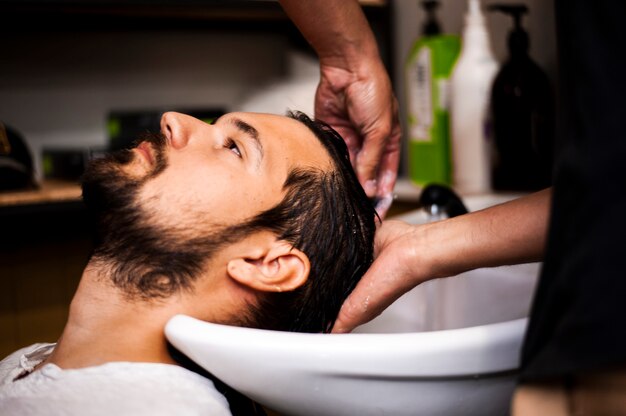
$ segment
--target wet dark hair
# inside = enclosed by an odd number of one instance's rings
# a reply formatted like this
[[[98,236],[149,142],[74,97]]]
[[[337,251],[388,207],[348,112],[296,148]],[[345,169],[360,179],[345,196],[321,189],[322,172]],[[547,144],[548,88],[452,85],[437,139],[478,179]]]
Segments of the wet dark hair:
[[[288,242],[308,256],[311,266],[309,277],[303,286],[291,292],[266,293],[260,296],[257,304],[250,307],[251,322],[247,325],[269,329],[302,332],[330,332],[343,302],[373,261],[373,246],[376,212],[361,186],[351,165],[347,148],[339,134],[324,122],[312,120],[301,112],[291,112],[287,115],[303,123],[315,134],[330,156],[333,167],[327,171],[309,168],[296,168],[290,172],[285,182],[286,195],[278,205],[258,215],[240,226],[248,231],[267,230],[274,232],[279,238]]]
[[[175,229],[159,228],[147,220],[134,198],[142,184],[165,169],[166,161],[162,154],[165,140],[162,135],[145,136],[157,150],[157,166],[149,176],[139,181],[129,181],[117,168],[133,159],[130,151],[121,151],[91,163],[83,177],[83,198],[92,216],[95,235],[93,261],[101,263],[113,284],[121,289],[126,296],[151,301],[166,298],[182,290],[193,290],[193,285],[209,258],[220,249],[258,231],[269,231],[307,255],[311,266],[308,278],[304,285],[291,292],[259,293],[255,303],[228,323],[261,328],[303,332],[319,332],[330,331],[342,303],[372,262],[376,212],[362,189],[352,168],[344,140],[330,127],[321,121],[314,121],[302,113],[295,112],[287,115],[309,127],[326,150],[332,162],[330,168],[296,167],[290,171],[283,186],[286,195],[277,205],[239,224],[221,227],[208,234],[188,236]]]

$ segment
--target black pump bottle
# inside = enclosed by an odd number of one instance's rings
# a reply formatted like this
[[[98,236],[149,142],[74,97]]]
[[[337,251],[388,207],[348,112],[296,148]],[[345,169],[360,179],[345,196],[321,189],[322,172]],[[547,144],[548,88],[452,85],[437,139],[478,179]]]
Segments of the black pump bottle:
[[[422,33],[423,36],[432,36],[436,35],[441,34],[441,28],[435,14],[436,10],[439,6],[439,0],[422,0],[422,6],[426,13],[427,18],[423,26]]]
[[[550,186],[554,143],[554,105],[550,83],[546,75],[528,55],[529,39],[527,32],[521,26],[521,16],[529,11],[524,4],[493,4],[488,9],[512,15],[514,22],[514,27],[508,37],[509,56],[507,61],[503,64],[493,83],[491,94],[491,115],[493,124],[492,169],[492,186],[494,190],[509,191],[534,191]]]

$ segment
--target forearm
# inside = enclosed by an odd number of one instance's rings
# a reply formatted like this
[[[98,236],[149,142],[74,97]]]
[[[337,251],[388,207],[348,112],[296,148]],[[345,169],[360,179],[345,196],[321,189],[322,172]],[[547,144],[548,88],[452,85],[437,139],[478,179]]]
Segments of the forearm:
[[[363,61],[369,59],[379,59],[379,54],[375,38],[363,13],[360,6],[356,0],[280,0],[282,7],[303,35],[316,51],[322,64],[352,70]]]
[[[547,189],[522,198],[503,204],[448,220],[434,223],[415,229],[415,238],[420,241],[415,247],[422,247],[428,253],[414,253],[421,259],[430,258],[430,273],[433,278],[451,276],[469,270],[481,267],[490,267],[543,260],[551,200],[551,189]]]
[[[348,332],[357,326],[370,320],[409,290],[427,280],[452,276],[473,269],[536,261],[541,260],[544,252],[551,200],[551,188],[510,202],[447,220],[415,226],[401,221],[385,221],[377,230],[375,248],[377,258],[344,303],[332,332]]]

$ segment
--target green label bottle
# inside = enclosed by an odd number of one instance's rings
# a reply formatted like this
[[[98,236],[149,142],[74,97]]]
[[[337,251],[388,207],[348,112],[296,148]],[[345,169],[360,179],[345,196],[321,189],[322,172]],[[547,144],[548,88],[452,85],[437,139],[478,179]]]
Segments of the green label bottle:
[[[428,19],[424,25],[423,36],[415,42],[409,54],[405,67],[408,126],[407,135],[408,139],[409,177],[416,184],[422,186],[432,183],[451,185],[451,158],[449,128],[449,78],[460,49],[460,38],[455,35],[442,35],[434,16],[434,10],[439,3],[435,1],[429,0],[421,2],[428,14]]]

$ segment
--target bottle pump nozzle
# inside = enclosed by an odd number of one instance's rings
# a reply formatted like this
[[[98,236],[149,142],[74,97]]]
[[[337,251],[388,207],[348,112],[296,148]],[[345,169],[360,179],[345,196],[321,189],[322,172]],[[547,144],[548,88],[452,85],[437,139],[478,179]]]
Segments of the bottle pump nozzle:
[[[435,13],[436,10],[439,6],[439,0],[422,0],[421,4],[427,15],[427,19],[423,27],[422,34],[425,36],[430,36],[437,35],[441,33],[441,28],[436,18]]]
[[[484,24],[484,17],[481,10],[480,0],[468,0],[468,9],[465,17],[466,21],[466,24],[470,24],[470,23],[482,25]]]
[[[512,55],[516,55],[519,53],[525,54],[528,50],[529,46],[529,38],[527,33],[523,28],[521,24],[522,16],[528,12],[528,7],[523,4],[493,4],[487,7],[491,11],[498,11],[511,16],[514,21],[514,27],[509,34],[508,43],[509,49]]]

